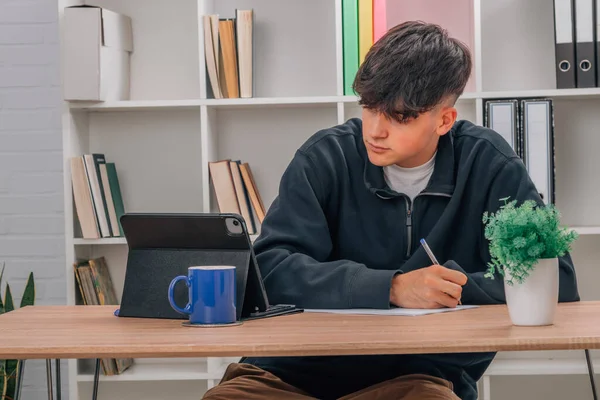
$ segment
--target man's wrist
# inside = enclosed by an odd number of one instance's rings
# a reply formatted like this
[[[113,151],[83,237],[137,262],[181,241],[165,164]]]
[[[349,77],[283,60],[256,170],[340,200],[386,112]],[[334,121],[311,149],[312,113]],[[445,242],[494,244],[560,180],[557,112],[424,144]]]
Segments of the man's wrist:
[[[399,307],[400,300],[398,297],[398,293],[400,293],[399,289],[401,284],[402,277],[402,273],[398,272],[392,279],[390,290],[390,303],[394,305]]]

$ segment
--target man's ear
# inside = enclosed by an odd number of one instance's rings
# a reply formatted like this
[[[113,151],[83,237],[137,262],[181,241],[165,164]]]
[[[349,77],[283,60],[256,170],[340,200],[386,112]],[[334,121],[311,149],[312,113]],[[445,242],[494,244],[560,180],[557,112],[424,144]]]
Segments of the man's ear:
[[[454,106],[443,106],[440,112],[436,129],[436,133],[440,136],[442,136],[449,132],[452,127],[456,121],[458,112]]]

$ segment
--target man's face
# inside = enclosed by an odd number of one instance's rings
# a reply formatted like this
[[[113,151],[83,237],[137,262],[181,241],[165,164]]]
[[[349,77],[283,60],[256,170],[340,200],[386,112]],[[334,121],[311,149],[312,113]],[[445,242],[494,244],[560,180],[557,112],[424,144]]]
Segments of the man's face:
[[[415,167],[426,163],[434,154],[440,136],[448,132],[456,118],[456,110],[452,107],[443,106],[421,114],[416,118],[401,123],[373,110],[363,108],[362,114],[363,128],[363,139],[371,162],[378,166],[385,166],[395,164],[405,167]]]

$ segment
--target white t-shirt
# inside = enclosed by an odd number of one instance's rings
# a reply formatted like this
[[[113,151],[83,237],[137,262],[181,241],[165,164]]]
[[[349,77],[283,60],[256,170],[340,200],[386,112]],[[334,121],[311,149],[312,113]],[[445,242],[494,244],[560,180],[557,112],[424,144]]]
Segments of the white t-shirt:
[[[397,192],[406,194],[413,201],[416,196],[425,188],[433,172],[436,154],[434,154],[432,158],[423,165],[411,168],[404,168],[394,164],[389,166],[384,167],[384,176],[389,187]]]

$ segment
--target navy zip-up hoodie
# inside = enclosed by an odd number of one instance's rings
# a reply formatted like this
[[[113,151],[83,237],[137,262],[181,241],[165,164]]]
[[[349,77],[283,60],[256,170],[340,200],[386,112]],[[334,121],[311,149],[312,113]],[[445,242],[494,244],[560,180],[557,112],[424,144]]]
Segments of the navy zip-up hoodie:
[[[424,237],[441,264],[467,274],[468,280],[462,291],[462,303],[479,305],[505,303],[502,278],[490,279],[484,277],[490,257],[481,216],[486,211],[495,211],[504,203],[499,199],[507,197],[521,201],[532,199],[543,204],[521,160],[503,138],[492,130],[459,120],[448,133],[440,138],[433,174],[426,188],[411,202],[408,197],[389,188],[384,179],[382,168],[370,163],[362,138],[362,123],[360,119],[350,119],[346,123],[317,132],[298,149],[282,177],[278,194],[267,214],[254,247],[270,303],[285,303],[307,308],[389,308],[390,287],[394,275],[429,266],[431,262],[418,241]],[[321,399],[335,398],[402,374],[423,373],[439,376],[451,381],[458,396],[464,399],[475,399],[477,395],[475,384],[493,359],[494,353],[316,357],[247,358],[241,359],[274,373],[286,381]],[[559,259],[560,277],[559,301],[578,301],[579,297],[572,259],[568,254]],[[443,335],[444,327],[440,325],[439,332]]]

